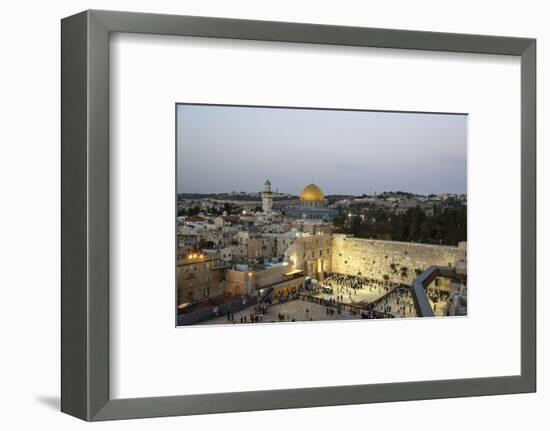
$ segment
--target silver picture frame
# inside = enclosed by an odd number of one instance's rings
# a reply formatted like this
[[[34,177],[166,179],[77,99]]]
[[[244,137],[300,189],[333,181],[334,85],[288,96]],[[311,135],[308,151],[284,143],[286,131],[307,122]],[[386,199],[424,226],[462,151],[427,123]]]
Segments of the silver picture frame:
[[[338,405],[536,392],[536,39],[292,23],[90,10],[62,19],[61,24],[61,101],[62,168],[61,185],[62,204],[61,249],[61,411],[81,419],[90,421]],[[110,398],[109,339],[109,36],[115,32],[287,42],[508,55],[521,57],[521,374],[508,376],[274,390],[123,399]]]

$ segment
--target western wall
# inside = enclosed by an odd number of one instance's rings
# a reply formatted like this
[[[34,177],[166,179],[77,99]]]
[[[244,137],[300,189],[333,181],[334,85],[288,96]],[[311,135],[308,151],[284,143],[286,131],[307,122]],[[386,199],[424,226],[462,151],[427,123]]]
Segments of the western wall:
[[[466,243],[461,243],[457,247],[403,242],[375,240],[356,238],[342,234],[334,234],[332,240],[332,271],[350,275],[359,275],[384,281],[386,275],[388,281],[399,282],[409,284],[422,272],[428,267],[433,265],[446,266],[454,266],[461,261],[466,261]]]

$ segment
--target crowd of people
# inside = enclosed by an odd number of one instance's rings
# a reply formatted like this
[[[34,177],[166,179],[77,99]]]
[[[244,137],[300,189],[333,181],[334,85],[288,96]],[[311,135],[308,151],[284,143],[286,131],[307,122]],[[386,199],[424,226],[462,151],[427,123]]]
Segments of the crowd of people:
[[[369,314],[361,314],[365,318],[398,317],[416,317],[416,311],[410,286],[404,283],[393,282],[388,280],[379,280],[361,276],[335,273],[331,273],[323,280],[323,285],[330,287],[335,304],[342,303],[348,303],[361,304]],[[436,315],[446,315],[449,299],[449,292],[432,286],[427,292],[429,300]],[[357,295],[360,290],[374,293],[379,299],[368,301],[357,300]]]
[[[378,303],[376,305],[375,309],[381,312],[393,315],[395,317],[411,317],[416,316],[416,313],[411,291],[410,287],[404,286],[399,286],[393,290],[390,294],[386,296]]]
[[[264,301],[258,303],[246,313],[240,312],[236,317],[234,312],[227,311],[225,314],[228,323],[260,323],[277,321],[282,322],[293,322],[297,320],[294,315],[288,312],[273,312],[278,310],[278,306],[286,302],[294,300],[299,300],[312,303],[311,307],[306,306],[305,310],[305,320],[302,316],[299,320],[303,320],[314,321],[310,308],[314,308],[319,305],[324,307],[327,316],[341,315],[344,311],[352,315],[358,315],[361,311],[359,308],[350,306],[339,302],[333,298],[322,298],[296,293],[285,295],[280,295],[280,300],[272,302]],[[272,311],[272,307],[275,307]]]
[[[389,315],[385,313],[375,310],[366,310],[361,313],[361,318],[364,319],[376,319],[391,318],[395,317],[393,315]]]
[[[400,287],[409,288],[406,284],[389,281],[375,279],[357,275],[352,275],[332,273],[327,276],[323,282],[323,286],[329,286],[338,302],[366,302],[358,298],[358,292],[362,291],[366,293],[370,293],[377,297],[383,296],[395,289]],[[359,295],[361,297],[366,295]]]
[[[315,303],[324,307],[327,315],[340,314],[344,312],[357,315],[364,319],[375,319],[397,317],[410,317],[417,316],[410,286],[390,281],[373,279],[363,276],[331,273],[320,283],[306,285],[305,289],[299,289],[295,292],[281,291],[271,298],[265,298],[260,302],[249,313],[242,313],[236,318],[232,312],[226,312],[227,320],[233,323],[255,323],[267,321],[265,316],[272,306],[299,299]],[[448,299],[448,293],[434,288],[428,290],[428,296],[435,312],[446,306]],[[372,292],[375,299],[368,301],[357,299],[357,293],[366,292]],[[287,313],[278,313],[277,321],[295,321],[295,319]],[[312,320],[308,309],[306,309],[307,320]],[[327,285],[330,289],[330,294],[325,293]],[[270,319],[276,319],[274,314]]]
[[[450,293],[446,291],[432,287],[433,288],[428,288],[427,294],[433,309],[435,315],[443,315],[447,314],[447,309],[448,309]]]
[[[324,284],[330,285],[334,285],[343,288],[354,289],[362,289],[364,285],[368,284],[371,281],[366,277],[351,275],[336,273],[331,273],[324,279]]]
[[[235,314],[230,311],[225,312],[227,320],[233,323],[238,323],[236,322],[245,323],[260,323],[264,321],[264,316],[268,311],[270,304],[265,302],[258,304],[254,306],[253,311],[249,313],[240,313],[239,319],[237,322],[235,319]]]

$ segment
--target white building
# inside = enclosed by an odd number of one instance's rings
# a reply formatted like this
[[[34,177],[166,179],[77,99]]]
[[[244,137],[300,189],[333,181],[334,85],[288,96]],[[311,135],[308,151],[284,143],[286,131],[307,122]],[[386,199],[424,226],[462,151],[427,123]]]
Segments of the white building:
[[[273,193],[271,189],[271,184],[269,180],[266,180],[265,184],[264,185],[264,190],[261,195],[262,199],[262,208],[263,212],[268,213],[272,211],[273,203]]]

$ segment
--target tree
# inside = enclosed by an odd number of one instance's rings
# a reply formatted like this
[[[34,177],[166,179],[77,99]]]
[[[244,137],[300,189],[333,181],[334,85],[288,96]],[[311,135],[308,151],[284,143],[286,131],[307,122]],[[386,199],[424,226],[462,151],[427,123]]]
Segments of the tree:
[[[353,216],[352,219],[352,223],[351,232],[354,236],[359,237],[361,237],[361,221],[359,217],[357,216]]]
[[[384,239],[396,241],[412,241],[422,243],[456,245],[461,241],[465,241],[467,237],[467,207],[461,204],[449,206],[434,205],[431,212],[428,216],[423,208],[418,207],[410,208],[403,213],[398,214],[382,209],[369,209],[367,217],[363,223],[360,217],[354,215],[351,219],[340,214],[334,221],[337,232],[350,233],[359,238],[365,238]],[[349,221],[346,226],[346,219]]]
[[[187,214],[190,216],[197,215],[199,214],[201,210],[200,206],[189,207]]]

